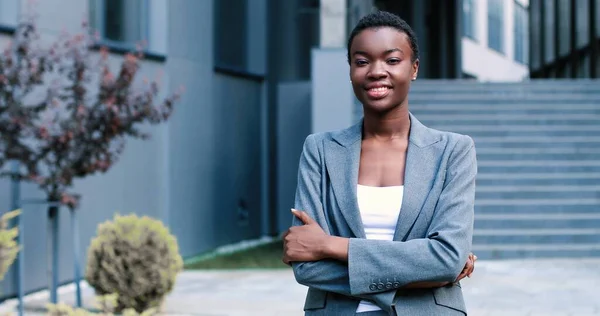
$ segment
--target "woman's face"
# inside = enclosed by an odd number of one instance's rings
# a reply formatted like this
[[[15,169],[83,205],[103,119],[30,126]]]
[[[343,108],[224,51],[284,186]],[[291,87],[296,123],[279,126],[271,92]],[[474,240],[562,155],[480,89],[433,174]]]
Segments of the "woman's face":
[[[350,53],[350,75],[354,92],[359,101],[363,104],[365,111],[371,111],[379,113],[387,112],[405,103],[411,82],[417,76],[418,66],[418,60],[413,63],[411,59],[413,53],[410,45],[408,36],[404,33],[390,27],[366,29],[356,35],[351,44]]]

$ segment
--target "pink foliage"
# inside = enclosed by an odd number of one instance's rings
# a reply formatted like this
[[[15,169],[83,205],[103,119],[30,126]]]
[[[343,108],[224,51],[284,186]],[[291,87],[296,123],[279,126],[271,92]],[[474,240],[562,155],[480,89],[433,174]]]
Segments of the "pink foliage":
[[[41,45],[33,17],[19,25],[12,41],[0,55],[0,141],[3,145],[0,154],[0,165],[14,158],[22,163],[23,174],[19,175],[22,180],[36,183],[45,191],[50,201],[58,201],[73,208],[77,207],[79,196],[66,192],[73,184],[73,180],[109,170],[117,161],[123,150],[125,137],[148,138],[140,129],[141,125],[162,123],[169,118],[182,91],[178,91],[163,99],[158,98],[158,83],[147,79],[139,86],[135,84],[142,56],[140,45],[137,52],[125,55],[118,70],[113,73],[108,64],[109,51],[105,48],[93,50],[98,37],[88,29],[88,23],[84,20],[82,32],[76,35],[62,34],[59,39],[45,48]],[[40,99],[40,91],[45,91]]]

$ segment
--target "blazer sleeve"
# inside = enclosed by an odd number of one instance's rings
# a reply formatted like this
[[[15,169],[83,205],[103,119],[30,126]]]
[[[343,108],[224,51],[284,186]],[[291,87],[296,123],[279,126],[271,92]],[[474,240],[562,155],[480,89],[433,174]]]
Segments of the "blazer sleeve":
[[[396,290],[381,291],[377,293],[355,293],[351,292],[348,264],[337,260],[328,259],[311,262],[292,262],[293,271],[297,282],[306,286],[321,290],[373,301],[382,308],[390,310]],[[322,166],[318,148],[313,135],[309,135],[305,140],[299,164],[298,175],[298,180],[295,198],[294,208],[305,212],[318,222],[318,223],[327,234],[331,234],[330,229],[327,223],[322,203],[321,184],[321,174]],[[304,224],[293,215],[292,225],[297,227]]]
[[[467,260],[472,243],[474,214],[475,182],[477,171],[476,155],[473,140],[467,136],[461,136],[457,142],[447,164],[445,181],[432,217],[426,238],[409,240],[405,242],[377,240],[350,239],[348,259],[350,291],[351,295],[357,295],[377,292],[371,284],[378,280],[392,282],[400,287],[417,281],[454,282],[462,270]]]

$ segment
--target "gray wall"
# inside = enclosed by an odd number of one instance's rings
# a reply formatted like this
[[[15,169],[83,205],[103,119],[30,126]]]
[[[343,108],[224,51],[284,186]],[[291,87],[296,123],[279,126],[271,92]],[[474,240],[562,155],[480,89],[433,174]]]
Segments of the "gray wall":
[[[312,54],[311,78],[312,84],[312,133],[342,129],[351,126],[355,120],[355,109],[353,106],[355,99],[350,81],[349,70],[345,48],[338,49],[313,49]]]
[[[146,127],[152,137],[148,141],[128,140],[124,154],[109,172],[77,181],[72,191],[82,194],[83,198],[79,210],[80,252],[84,268],[87,248],[100,222],[111,219],[115,212],[148,215],[163,220],[177,237],[181,254],[185,257],[193,256],[231,242],[260,237],[262,225],[261,218],[261,174],[261,110],[265,93],[264,84],[260,79],[240,78],[215,72],[213,65],[213,1],[170,0],[168,4],[169,16],[168,33],[177,35],[168,37],[168,57],[166,63],[145,61],[138,79],[145,77],[152,78],[163,69],[166,75],[162,80],[164,91],[174,91],[183,85],[186,89],[169,122],[160,126]],[[47,286],[46,265],[46,208],[41,205],[25,205],[23,218],[24,222],[25,290],[30,292]],[[73,278],[73,244],[70,218],[66,209],[60,215],[60,282],[70,282]],[[9,182],[0,179],[0,202],[7,211],[10,207]],[[2,297],[15,295],[16,291],[12,270],[3,282]],[[32,184],[24,184],[22,190],[22,198],[44,198]],[[61,19],[63,13],[49,9],[42,21]],[[46,22],[43,26],[45,36],[52,36],[57,32]],[[121,55],[111,55],[111,62],[116,68],[122,59]],[[260,62],[255,50],[251,59]],[[69,12],[80,17],[83,12]]]
[[[278,208],[277,224],[280,232],[283,232],[289,228],[292,220],[290,210],[294,204],[294,199],[297,182],[297,172],[299,160],[305,138],[311,133],[311,82],[290,82],[279,85],[278,97],[278,127],[277,160],[278,190],[277,194]]]
[[[168,206],[168,222],[173,232],[177,235],[181,253],[185,256],[190,256],[216,242],[211,228],[216,219],[214,208],[216,202],[215,195],[216,191],[213,185],[217,176],[214,166],[216,162],[215,148],[217,104],[214,103],[213,60],[213,45],[206,45],[213,42],[213,1],[194,1],[176,0],[169,2],[169,34],[178,34],[178,36],[169,36],[167,68],[167,72],[172,75],[170,79],[170,88],[175,89],[180,86],[185,86],[186,91],[176,113],[169,124],[168,135],[168,154],[169,160],[167,165],[169,201]]]
[[[178,112],[169,125],[169,137],[168,190],[169,194],[168,221],[173,232],[177,235],[183,256],[192,256],[230,242],[259,237],[260,233],[261,186],[260,151],[260,111],[263,83],[252,79],[237,78],[221,74],[215,74],[213,67],[213,51],[212,46],[213,30],[211,1],[192,1],[178,0],[169,2],[170,34],[178,34],[170,37],[167,66],[172,90],[183,84],[187,89]]]

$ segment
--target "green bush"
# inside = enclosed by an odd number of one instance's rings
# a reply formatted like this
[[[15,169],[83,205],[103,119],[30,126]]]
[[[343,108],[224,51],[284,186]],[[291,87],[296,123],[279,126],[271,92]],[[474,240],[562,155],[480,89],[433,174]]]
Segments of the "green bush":
[[[141,217],[134,215],[122,216],[116,215],[113,221],[108,221],[99,225],[97,237],[93,239],[89,248],[85,277],[87,281],[95,290],[97,295],[118,294],[115,312],[120,313],[126,309],[131,308],[140,313],[148,309],[159,308],[165,297],[173,288],[178,273],[182,270],[183,262],[179,253],[176,239],[160,221],[145,216]]]
[[[19,232],[17,227],[9,228],[9,221],[17,216],[21,214],[21,210],[16,210],[3,214],[0,218],[0,281],[3,280],[6,273],[15,260],[20,248],[16,240]]]
[[[97,307],[100,311],[100,313],[96,313],[80,308],[75,308],[64,303],[54,304],[48,304],[48,316],[112,316],[117,304],[118,298],[118,294],[108,294],[110,295],[98,296],[97,299]],[[151,316],[156,314],[156,309],[151,309],[141,313],[136,312],[133,308],[123,310],[121,316]]]

